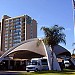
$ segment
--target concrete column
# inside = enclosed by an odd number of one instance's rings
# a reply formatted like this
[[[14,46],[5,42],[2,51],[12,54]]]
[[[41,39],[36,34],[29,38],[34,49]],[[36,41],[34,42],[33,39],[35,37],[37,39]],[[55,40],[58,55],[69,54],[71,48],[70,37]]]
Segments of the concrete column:
[[[10,69],[10,60],[8,60],[8,69]]]
[[[14,66],[16,66],[16,61],[14,61]]]
[[[22,59],[20,62],[20,65],[22,65]]]
[[[50,46],[44,44],[42,40],[42,44],[43,43],[46,54],[48,65],[50,71],[52,68],[52,57],[51,52],[52,50]],[[57,60],[55,53],[53,53],[53,58],[54,56],[53,62],[54,60],[53,65],[53,70],[56,70],[61,71],[61,69]]]

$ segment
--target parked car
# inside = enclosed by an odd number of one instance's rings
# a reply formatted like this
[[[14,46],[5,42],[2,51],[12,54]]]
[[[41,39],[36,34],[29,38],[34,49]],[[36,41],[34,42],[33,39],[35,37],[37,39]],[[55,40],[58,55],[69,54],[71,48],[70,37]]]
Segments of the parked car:
[[[67,69],[70,65],[70,62],[68,60],[64,60],[65,69],[66,67]]]

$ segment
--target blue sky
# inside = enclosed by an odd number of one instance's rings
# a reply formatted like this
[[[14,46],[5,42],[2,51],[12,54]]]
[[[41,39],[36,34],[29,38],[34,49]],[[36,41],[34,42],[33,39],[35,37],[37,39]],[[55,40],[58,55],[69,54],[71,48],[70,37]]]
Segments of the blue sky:
[[[64,44],[60,44],[69,50],[71,53],[73,48],[72,44],[74,41],[74,31],[73,16],[72,1],[73,0],[1,0],[0,3],[0,20],[2,17],[2,15],[8,15],[12,17],[18,16],[26,14],[30,16],[36,20],[37,20],[38,24],[37,28],[39,29],[37,29],[38,33],[38,37],[42,37],[44,36],[43,31],[40,31],[40,29],[42,26],[51,27],[53,25],[58,24],[59,26],[63,26],[65,29],[64,33],[66,34],[66,44],[67,42],[66,47]]]

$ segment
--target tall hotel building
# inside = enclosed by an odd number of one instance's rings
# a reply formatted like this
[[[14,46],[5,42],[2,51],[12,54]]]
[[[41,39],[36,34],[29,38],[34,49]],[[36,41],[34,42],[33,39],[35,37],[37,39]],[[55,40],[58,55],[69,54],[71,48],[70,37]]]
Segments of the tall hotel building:
[[[36,20],[33,19],[27,15],[20,16],[12,18],[6,15],[4,15],[1,22],[1,28],[2,26],[1,31],[2,31],[1,34],[2,32],[1,37],[1,50],[4,51],[8,50],[12,47],[17,45],[17,44],[22,42],[23,41],[28,40],[26,39],[37,38],[37,24]]]

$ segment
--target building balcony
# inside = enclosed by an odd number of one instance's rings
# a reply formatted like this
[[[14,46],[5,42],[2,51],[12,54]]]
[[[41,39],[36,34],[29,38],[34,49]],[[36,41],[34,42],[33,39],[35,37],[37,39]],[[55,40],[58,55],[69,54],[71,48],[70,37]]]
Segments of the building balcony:
[[[25,33],[25,32],[24,28],[22,31],[21,29],[21,33]]]
[[[21,29],[25,29],[25,25],[22,25]]]

